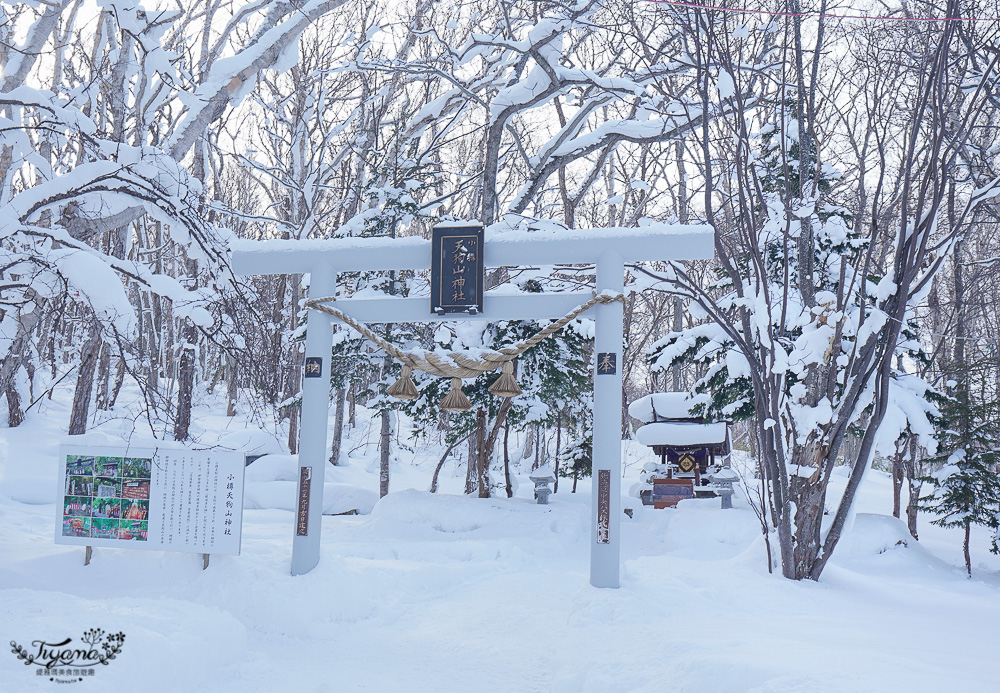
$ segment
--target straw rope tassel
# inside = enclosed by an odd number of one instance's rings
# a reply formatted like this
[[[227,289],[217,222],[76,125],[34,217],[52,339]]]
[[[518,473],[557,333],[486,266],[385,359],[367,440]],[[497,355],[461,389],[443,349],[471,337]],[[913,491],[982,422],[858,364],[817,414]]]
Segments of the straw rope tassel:
[[[443,411],[458,412],[464,412],[472,407],[472,403],[465,394],[462,389],[462,382],[460,378],[452,378],[450,391],[441,402],[439,406]]]
[[[387,394],[398,399],[407,400],[413,400],[419,398],[419,393],[411,377],[412,370],[410,365],[402,365],[400,378],[391,386],[386,391]]]
[[[509,361],[503,363],[502,370],[502,375],[489,387],[489,392],[497,396],[508,398],[514,397],[522,394],[522,390],[519,386],[513,374],[513,362]]]

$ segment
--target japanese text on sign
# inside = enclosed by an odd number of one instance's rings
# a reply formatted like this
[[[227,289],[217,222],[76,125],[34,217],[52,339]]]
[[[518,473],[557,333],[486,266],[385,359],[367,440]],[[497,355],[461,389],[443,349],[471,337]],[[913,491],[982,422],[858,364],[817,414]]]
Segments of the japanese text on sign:
[[[484,234],[482,227],[445,227],[433,229],[431,281],[431,311],[435,313],[477,313],[483,310],[483,295],[484,264],[482,255]]]
[[[599,469],[598,474],[597,526],[597,542],[604,544],[610,543],[610,521],[611,499],[611,483],[610,470],[604,469]]]
[[[596,369],[598,375],[615,375],[617,371],[617,352],[599,352],[597,355],[597,365]]]
[[[302,466],[300,470],[299,490],[296,529],[296,536],[308,536],[308,520],[310,500],[312,466]]]
[[[240,550],[244,463],[241,455],[215,451],[113,449],[67,446],[60,451],[62,469],[61,510],[56,522],[56,543],[225,554],[238,554]]]

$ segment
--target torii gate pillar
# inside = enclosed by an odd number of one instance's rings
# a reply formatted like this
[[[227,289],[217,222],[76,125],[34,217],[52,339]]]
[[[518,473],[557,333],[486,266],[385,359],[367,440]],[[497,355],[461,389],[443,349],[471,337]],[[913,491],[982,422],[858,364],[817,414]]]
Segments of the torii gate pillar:
[[[656,224],[639,229],[620,228],[501,234],[486,237],[484,252],[486,267],[596,263],[596,291],[622,294],[625,262],[649,260],[687,260],[712,258],[714,251],[714,230],[709,226]],[[618,588],[620,559],[623,306],[621,302],[596,305],[593,444],[593,487],[590,541],[591,552],[590,582],[595,587]],[[311,273],[309,295],[314,298],[335,295],[337,272],[404,269],[425,270],[431,267],[430,241],[412,237],[397,239],[375,238],[346,238],[311,241],[233,241],[232,265],[236,275]],[[319,562],[324,472],[326,466],[332,326],[329,315],[315,310],[309,313],[300,435],[298,496],[291,570],[293,576],[309,572]],[[337,307],[361,322],[372,323],[457,320],[501,321],[559,318],[593,297],[589,292],[487,295],[483,313],[475,315],[433,315],[427,298],[386,297],[337,300]]]
[[[620,301],[596,305],[592,472],[591,553],[590,581],[594,587],[619,588],[621,492],[621,458],[623,322],[623,305]],[[596,265],[596,292],[608,291],[617,294],[624,292],[624,262],[620,255],[608,250],[600,256]],[[608,354],[613,356],[614,368],[609,366]]]
[[[296,505],[296,528],[293,539],[291,575],[299,575],[311,571],[319,561],[319,540],[323,508],[324,474],[328,456],[326,449],[330,393],[332,329],[332,316],[314,310],[309,313],[305,349],[306,363],[319,364],[319,374],[306,372],[303,379],[300,427],[298,499]],[[336,293],[336,272],[329,264],[317,263],[310,274],[309,296],[330,296]]]

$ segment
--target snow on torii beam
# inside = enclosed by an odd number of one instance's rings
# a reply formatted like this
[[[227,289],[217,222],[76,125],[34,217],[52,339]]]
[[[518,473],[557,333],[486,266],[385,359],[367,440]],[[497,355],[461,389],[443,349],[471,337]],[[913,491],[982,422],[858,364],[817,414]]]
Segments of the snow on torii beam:
[[[643,227],[553,231],[508,231],[486,235],[484,257],[486,267],[596,263],[596,291],[623,292],[625,262],[707,259],[714,255],[714,232],[710,226],[655,224]],[[616,354],[615,373],[595,374],[594,385],[591,545],[591,584],[597,587],[618,587],[620,555],[621,409],[622,383],[623,305],[617,302],[595,306],[595,352]],[[337,272],[384,270],[425,270],[431,267],[431,242],[417,237],[395,239],[354,237],[324,240],[233,241],[232,267],[237,276],[310,273],[310,296],[318,297],[335,295]],[[329,406],[330,351],[332,340],[332,317],[316,310],[310,314],[305,357],[322,359],[321,377],[304,377],[299,450],[300,481],[299,494],[307,496],[296,519],[291,571],[294,576],[310,571],[319,561]],[[520,320],[558,318],[592,297],[590,292],[512,294],[486,292],[483,313],[476,315],[452,314],[432,315],[429,297],[337,300],[337,307],[358,320],[371,323],[458,320]],[[599,533],[598,514],[603,514],[607,523],[606,531]]]

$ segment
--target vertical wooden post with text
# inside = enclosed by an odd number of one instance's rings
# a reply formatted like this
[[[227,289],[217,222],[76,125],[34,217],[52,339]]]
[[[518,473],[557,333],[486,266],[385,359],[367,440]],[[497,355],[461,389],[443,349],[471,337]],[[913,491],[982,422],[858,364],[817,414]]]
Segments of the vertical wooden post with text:
[[[303,382],[299,456],[299,481],[297,501],[296,528],[294,534],[291,573],[297,575],[309,572],[319,562],[323,501],[323,490],[326,455],[332,344],[332,318],[323,312],[312,310],[308,315],[306,331],[306,349]],[[336,272],[326,263],[316,263],[310,274],[309,293],[311,297],[333,296],[336,286]]]
[[[621,475],[622,363],[623,333],[623,305],[620,300],[596,306],[593,432],[591,547],[591,584],[596,587],[618,588],[620,555]],[[599,294],[603,292],[619,295],[623,292],[624,264],[623,257],[608,249],[597,259],[596,274],[596,287]]]

